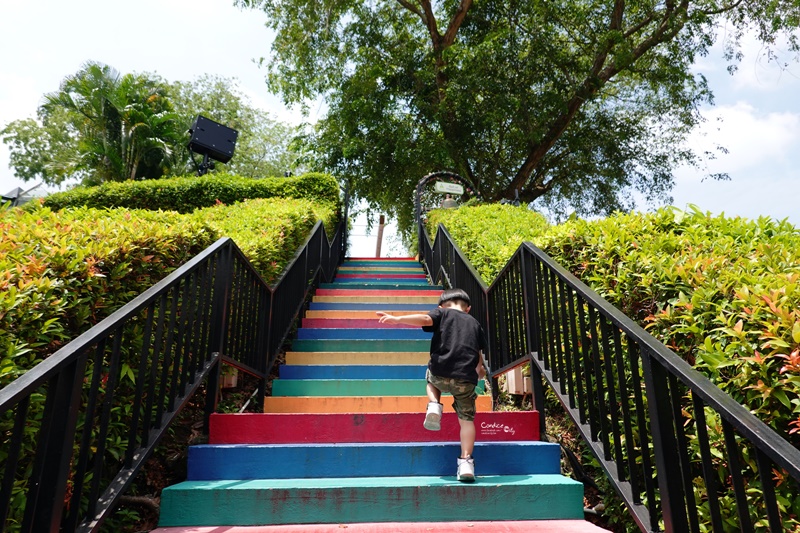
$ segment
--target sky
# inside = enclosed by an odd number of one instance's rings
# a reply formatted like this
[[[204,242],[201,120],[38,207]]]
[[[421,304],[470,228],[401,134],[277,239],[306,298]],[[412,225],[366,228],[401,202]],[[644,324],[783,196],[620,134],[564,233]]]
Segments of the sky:
[[[271,35],[265,26],[266,15],[259,11],[241,10],[233,6],[233,0],[138,0],[132,3],[115,0],[38,0],[34,1],[0,0],[0,127],[14,120],[33,117],[44,93],[56,91],[62,78],[78,71],[83,63],[91,60],[107,64],[122,72],[154,72],[170,81],[190,81],[205,73],[238,79],[240,86],[256,105],[268,111],[278,120],[294,123],[304,120],[297,109],[287,109],[276,96],[268,94],[262,71],[253,60],[268,55]],[[715,96],[715,106],[702,109],[707,121],[689,138],[690,145],[702,150],[721,143],[729,152],[708,163],[709,172],[727,172],[732,180],[721,182],[704,178],[705,172],[687,168],[677,169],[673,197],[675,206],[697,205],[701,210],[731,216],[785,218],[800,227],[800,64],[792,62],[783,70],[765,60],[763,49],[753,40],[748,42],[737,74],[731,77],[718,49],[697,63],[697,70],[705,75]],[[0,195],[16,187],[31,188],[35,183],[18,181],[9,166],[7,145],[0,144]],[[375,254],[375,230],[369,237],[360,237],[352,254]],[[391,240],[382,246],[383,256],[396,251],[398,245]],[[313,121],[322,110],[312,105],[309,120]],[[354,233],[365,234],[365,229],[358,220]],[[388,228],[385,237],[390,240],[395,230]]]

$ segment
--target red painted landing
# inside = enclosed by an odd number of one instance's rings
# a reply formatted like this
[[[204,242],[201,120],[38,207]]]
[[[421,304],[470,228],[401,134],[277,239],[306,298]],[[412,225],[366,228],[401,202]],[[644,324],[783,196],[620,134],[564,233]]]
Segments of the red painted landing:
[[[599,533],[605,530],[596,526],[589,522],[580,520],[551,520],[553,521],[465,522],[435,523],[431,522],[407,523],[365,523],[343,524],[315,524],[241,527],[231,526],[201,527],[172,527],[155,529],[152,533],[446,533],[459,532],[482,533]]]

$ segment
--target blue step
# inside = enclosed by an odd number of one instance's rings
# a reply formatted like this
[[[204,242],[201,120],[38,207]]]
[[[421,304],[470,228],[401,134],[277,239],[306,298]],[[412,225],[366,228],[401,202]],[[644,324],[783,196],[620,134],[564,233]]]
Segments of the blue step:
[[[420,328],[375,328],[353,329],[302,328],[297,331],[297,340],[326,340],[330,339],[353,340],[382,340],[389,339],[404,340],[408,339],[413,340],[428,340],[432,338],[432,333],[424,331]]]
[[[198,445],[189,448],[188,467],[188,480],[227,480],[358,477],[431,476],[455,476],[456,458],[461,454],[458,442],[434,443],[372,444],[368,443],[340,444],[220,445]],[[496,442],[492,443],[477,443],[474,452],[476,470],[480,476],[497,475],[560,474],[560,447],[556,444],[544,442]]]
[[[355,365],[347,366],[319,365],[280,365],[279,370],[279,378],[284,379],[373,379],[420,379],[424,381],[427,367],[423,365],[396,365],[388,366]]]

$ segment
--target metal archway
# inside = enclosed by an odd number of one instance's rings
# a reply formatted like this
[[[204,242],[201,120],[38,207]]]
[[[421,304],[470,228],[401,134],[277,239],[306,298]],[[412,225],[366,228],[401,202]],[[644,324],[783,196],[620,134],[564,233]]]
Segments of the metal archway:
[[[446,178],[452,182],[457,182],[461,184],[465,187],[465,192],[481,200],[480,194],[476,191],[474,186],[466,179],[455,173],[447,171],[438,171],[429,174],[420,179],[416,188],[415,199],[415,221],[419,224],[422,215],[421,196],[426,185],[432,181],[439,178]]]

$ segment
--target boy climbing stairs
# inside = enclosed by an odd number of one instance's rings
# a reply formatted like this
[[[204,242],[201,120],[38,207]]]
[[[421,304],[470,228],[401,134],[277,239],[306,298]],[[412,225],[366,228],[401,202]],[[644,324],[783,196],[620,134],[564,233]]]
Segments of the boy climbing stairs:
[[[342,264],[333,283],[321,285],[313,299],[265,403],[263,414],[212,415],[209,444],[190,448],[187,481],[163,490],[159,533],[221,531],[214,526],[258,526],[224,531],[280,531],[329,532],[346,527],[351,531],[455,531],[459,530],[585,532],[598,530],[583,519],[583,485],[561,475],[559,446],[538,440],[538,412],[493,412],[491,397],[480,382],[476,410],[476,483],[466,484],[456,481],[455,460],[459,455],[459,426],[450,397],[443,397],[444,411],[439,432],[422,428],[426,406],[425,377],[431,335],[415,327],[380,325],[376,310],[395,314],[424,313],[436,307],[442,288],[429,285],[419,264],[413,260],[349,259]]]

